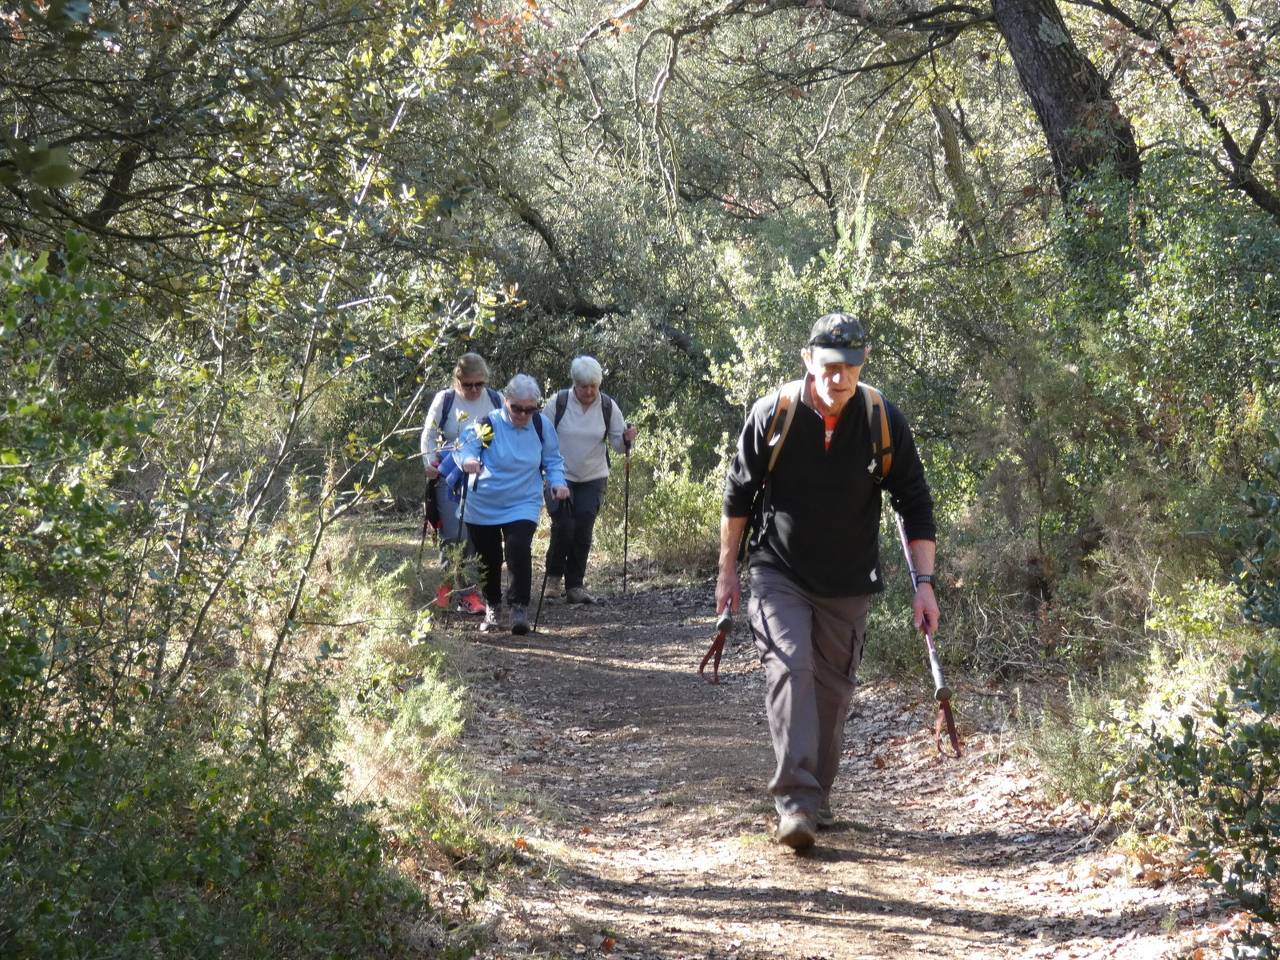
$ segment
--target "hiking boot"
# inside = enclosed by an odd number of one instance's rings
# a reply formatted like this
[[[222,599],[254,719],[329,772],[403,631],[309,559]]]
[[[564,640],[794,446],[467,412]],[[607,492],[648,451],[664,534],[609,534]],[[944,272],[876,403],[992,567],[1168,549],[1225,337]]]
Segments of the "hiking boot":
[[[593,604],[597,602],[595,598],[586,591],[582,586],[569,588],[567,592],[567,599],[569,603],[584,604]]]
[[[485,613],[486,605],[482,598],[476,590],[472,589],[461,595],[458,600],[458,610],[464,614],[475,615],[479,615]]]
[[[798,851],[807,849],[813,846],[816,832],[816,825],[813,815],[806,813],[792,813],[781,815],[776,835],[777,842]]]
[[[548,599],[555,599],[564,596],[563,580],[563,576],[548,576],[546,584],[546,590],[545,594]]]
[[[511,630],[512,634],[519,635],[526,635],[529,631],[529,623],[526,605],[513,605],[511,609],[512,619]]]
[[[828,829],[834,827],[837,822],[832,810],[829,799],[824,798],[819,807],[816,814],[816,824],[819,829]]]
[[[491,632],[498,629],[500,617],[498,607],[485,604],[484,617],[479,628],[481,632]]]

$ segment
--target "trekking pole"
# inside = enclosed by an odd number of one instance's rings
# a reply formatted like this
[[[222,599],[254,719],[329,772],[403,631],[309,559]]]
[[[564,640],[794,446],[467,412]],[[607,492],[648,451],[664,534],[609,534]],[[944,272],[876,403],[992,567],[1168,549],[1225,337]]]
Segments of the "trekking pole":
[[[457,585],[463,580],[466,546],[469,540],[469,534],[467,530],[465,518],[469,480],[469,475],[464,472],[462,476],[462,488],[460,496],[459,519],[459,533],[460,541],[456,552],[452,574],[455,588],[461,590]]]
[[[544,574],[540,591],[539,599],[534,618],[532,632],[536,634],[538,631],[538,625],[543,604],[548,576],[548,563],[550,555],[550,543],[547,552],[544,558]]]
[[[426,536],[429,523],[429,505],[428,500],[431,495],[431,481],[428,477],[424,491],[423,506],[423,521],[419,548],[417,556],[417,563],[419,579],[421,580],[422,576],[422,562]]]
[[[625,450],[624,483],[624,558],[622,588],[623,596],[627,591],[628,553],[629,541],[629,483],[631,459],[631,442],[624,442]],[[630,423],[624,423],[624,431],[630,428]]]
[[[537,607],[533,624],[533,632],[537,634],[540,615],[543,604],[548,576],[549,561],[554,543],[554,532],[549,539],[547,550],[544,556],[544,574]],[[560,501],[551,500],[548,505],[548,514],[554,531],[555,522],[561,509],[569,509],[570,499]],[[555,503],[554,508],[549,504]]]
[[[708,683],[719,684],[718,671],[725,642],[733,623],[730,607],[726,606],[716,621],[716,633],[698,668],[699,675]],[[704,672],[708,662],[712,663],[713,674],[711,678],[707,678]]]
[[[935,725],[935,740],[939,753],[959,758],[961,751],[961,746],[951,706],[951,692],[945,683],[940,662],[932,636],[926,628],[924,634],[930,670],[935,687],[934,697],[939,706],[937,719]],[[910,556],[909,545],[901,516],[895,510],[894,514],[897,530],[913,588],[913,594],[918,588],[917,575]],[[953,749],[954,754],[947,754],[942,745],[942,734],[944,726]]]

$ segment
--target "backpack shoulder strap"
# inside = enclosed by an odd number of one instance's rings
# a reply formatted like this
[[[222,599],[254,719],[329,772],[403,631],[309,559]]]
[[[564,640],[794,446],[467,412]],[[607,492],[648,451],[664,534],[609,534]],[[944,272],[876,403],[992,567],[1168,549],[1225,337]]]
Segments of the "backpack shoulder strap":
[[[883,396],[877,388],[865,383],[859,383],[866,411],[871,441],[872,455],[869,469],[877,483],[882,482],[889,473],[892,464],[893,450],[888,413]]]
[[[771,491],[769,476],[773,471],[794,418],[795,408],[800,402],[804,383],[802,379],[783,384],[776,391],[771,412],[765,431],[766,444],[770,449],[765,478],[753,497],[747,528],[739,544],[738,558],[741,563],[763,535],[770,509]]]
[[[486,390],[494,409],[501,409],[503,406],[503,398],[501,393],[496,389],[492,387],[487,387]]]
[[[438,396],[443,395],[440,417],[436,427],[442,432],[450,414],[456,397],[456,393],[453,388],[447,388],[438,392]]]
[[[611,397],[601,392],[600,396],[604,426],[604,431],[602,440],[605,452],[606,466],[611,468],[611,462],[609,441],[610,427],[613,409],[613,402]]]
[[[766,429],[766,441],[771,450],[768,463],[767,474],[773,471],[794,418],[795,407],[800,403],[804,380],[796,380],[788,383],[779,388],[769,423]]]
[[[613,409],[613,401],[611,397],[603,393],[600,394],[602,409],[602,414],[604,422],[604,439],[607,445]]]
[[[493,428],[492,419],[492,412],[482,416],[475,421],[475,427],[481,444],[480,459],[483,464],[483,454],[486,444],[480,431],[481,427],[488,427],[491,432]],[[469,481],[467,475],[464,472],[462,481],[464,493],[467,488],[468,481],[472,490],[477,490],[481,479],[479,474]]]
[[[569,394],[569,389],[561,389],[556,395],[553,425],[558,429],[567,409]]]
[[[544,443],[544,435],[543,414],[539,411],[534,413],[531,419],[540,443]]]

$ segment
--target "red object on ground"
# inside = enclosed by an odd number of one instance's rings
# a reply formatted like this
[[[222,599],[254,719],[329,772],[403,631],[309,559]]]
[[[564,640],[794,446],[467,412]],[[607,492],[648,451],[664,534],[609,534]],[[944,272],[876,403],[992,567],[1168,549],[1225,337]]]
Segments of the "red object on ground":
[[[439,587],[435,599],[435,604],[439,607],[444,608],[448,608],[450,602],[451,590],[448,584],[442,583]]]
[[[475,615],[479,615],[484,614],[486,606],[484,601],[476,590],[469,590],[460,597],[458,603],[458,609],[463,613]]]

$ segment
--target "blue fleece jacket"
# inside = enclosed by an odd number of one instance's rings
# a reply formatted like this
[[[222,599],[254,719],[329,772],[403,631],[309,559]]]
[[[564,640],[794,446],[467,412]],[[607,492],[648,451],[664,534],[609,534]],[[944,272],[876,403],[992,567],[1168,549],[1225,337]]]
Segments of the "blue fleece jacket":
[[[477,434],[478,421],[467,426],[463,433],[459,461],[480,458],[483,470],[471,481],[465,508],[466,522],[487,525],[498,525],[520,520],[538,521],[543,503],[543,474],[552,487],[566,485],[563,462],[554,425],[541,413],[534,414],[543,419],[543,437],[541,444],[531,419],[526,427],[513,426],[505,407],[489,415],[494,437],[487,446],[483,446]]]

